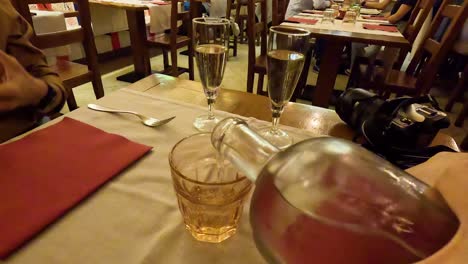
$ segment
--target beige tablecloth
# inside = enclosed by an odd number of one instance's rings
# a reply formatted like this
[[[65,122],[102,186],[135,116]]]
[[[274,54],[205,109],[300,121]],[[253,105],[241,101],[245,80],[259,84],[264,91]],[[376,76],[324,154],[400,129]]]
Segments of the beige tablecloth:
[[[178,117],[170,123],[160,128],[152,128],[144,126],[133,116],[96,112],[83,108],[71,112],[68,116],[109,132],[119,134],[137,142],[153,146],[152,152],[112,180],[78,206],[73,209],[5,261],[0,261],[1,264],[26,263],[68,264],[99,263],[125,264],[138,263],[166,263],[170,264],[185,263],[265,263],[254,244],[248,217],[249,213],[246,207],[240,223],[240,228],[235,236],[219,244],[196,242],[184,228],[172,186],[168,161],[168,154],[173,145],[184,137],[197,132],[192,125],[194,118],[199,115],[205,113],[206,109],[161,99],[142,93],[123,89],[103,98],[97,102],[101,105],[133,110],[152,116],[163,118],[175,115]],[[292,129],[292,133],[297,140],[313,136],[310,132]],[[267,122],[250,120],[252,124],[262,126],[268,125]],[[97,160],[95,166],[106,166]],[[228,113],[217,113],[223,117]]]

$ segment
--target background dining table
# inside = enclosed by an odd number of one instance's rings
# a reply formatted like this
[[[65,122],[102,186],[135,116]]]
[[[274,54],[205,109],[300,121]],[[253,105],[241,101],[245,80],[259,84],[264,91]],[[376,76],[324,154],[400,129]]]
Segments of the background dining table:
[[[147,45],[146,44],[148,38],[145,17],[145,12],[149,11],[156,13],[151,15],[150,28],[152,32],[157,33],[170,28],[170,5],[164,5],[158,7],[157,3],[161,3],[164,1],[125,0],[89,0],[92,9],[94,5],[103,8],[112,8],[125,11],[127,20],[133,57],[134,71],[118,77],[117,79],[123,81],[132,83],[151,74],[150,57]],[[101,11],[102,16],[110,15]],[[182,8],[180,3],[180,8]]]
[[[341,60],[341,56],[336,55],[342,53],[344,46],[348,43],[353,42],[374,45],[378,45],[385,46],[388,54],[384,57],[390,57],[400,48],[409,47],[410,45],[400,32],[388,32],[377,30],[368,30],[363,28],[363,24],[381,24],[386,22],[368,19],[368,22],[360,16],[357,20],[355,24],[343,24],[341,20],[335,19],[334,24],[321,24],[322,15],[303,13],[293,16],[295,18],[309,18],[318,20],[314,25],[303,23],[292,23],[285,20],[281,25],[306,29],[311,32],[311,37],[319,39],[325,40],[324,51],[321,56],[321,63],[317,81],[316,88],[312,96],[312,104],[316,106],[325,107],[329,107],[329,101],[332,95]]]
[[[134,116],[96,112],[83,107],[65,115],[111,133],[118,134],[136,142],[154,147],[151,152],[121,173],[44,230],[5,260],[0,260],[0,264],[25,263],[206,263],[266,263],[256,249],[249,223],[249,210],[246,206],[236,235],[220,244],[198,242],[185,230],[172,186],[168,157],[169,152],[176,142],[185,137],[197,132],[192,123],[195,117],[207,111],[206,100],[200,83],[157,74],[148,77],[98,100],[96,104],[119,109],[127,109],[136,111],[146,115],[161,118],[177,115],[173,121],[159,128],[152,128],[142,125]],[[339,118],[333,110],[295,103],[289,103],[285,110],[281,123],[292,127],[284,127],[297,141],[307,138],[319,136],[334,136],[351,139],[353,132]],[[242,115],[254,127],[269,126],[270,114],[270,103],[267,97],[237,91],[221,90],[216,104],[217,114],[222,117],[236,115]],[[434,142],[456,148],[454,140],[440,132]],[[59,122],[61,117],[36,129],[39,130]],[[97,160],[95,166],[107,166]],[[23,135],[12,140],[17,140],[27,135]]]

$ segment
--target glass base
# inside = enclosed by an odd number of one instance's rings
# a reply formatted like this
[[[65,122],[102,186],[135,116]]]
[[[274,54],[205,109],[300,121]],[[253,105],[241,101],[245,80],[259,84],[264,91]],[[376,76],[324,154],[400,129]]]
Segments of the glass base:
[[[210,116],[208,115],[203,115],[201,116],[200,116],[195,119],[193,124],[195,128],[199,131],[204,132],[212,132],[213,129],[220,120],[216,117],[214,116],[210,118]]]
[[[186,224],[186,228],[196,240],[203,242],[218,243],[219,243],[229,238],[235,234],[237,229],[236,227],[231,227],[233,226],[227,227],[215,228],[205,227],[197,228],[193,228],[189,225]]]
[[[284,131],[280,129],[273,130],[271,127],[267,127],[262,129],[258,131],[258,134],[275,146],[280,149],[282,150],[287,148],[288,147],[293,144],[293,138],[290,136]]]

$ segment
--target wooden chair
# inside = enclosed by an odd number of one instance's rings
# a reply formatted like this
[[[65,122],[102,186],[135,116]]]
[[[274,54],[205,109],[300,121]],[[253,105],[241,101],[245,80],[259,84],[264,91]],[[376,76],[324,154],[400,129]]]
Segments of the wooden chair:
[[[289,0],[272,0],[272,10],[277,10],[276,12],[272,12],[272,26],[279,25],[285,20],[285,16],[287,8],[289,4]]]
[[[247,92],[253,93],[254,80],[254,76],[256,72],[258,75],[257,94],[266,95],[267,91],[263,91],[263,83],[266,72],[267,36],[267,0],[250,0],[247,5],[247,26],[248,48],[248,62],[247,85]],[[259,22],[256,22],[255,7],[256,3],[260,3],[261,13],[261,17]],[[257,35],[260,35],[260,55],[256,57],[256,39]]]
[[[384,95],[388,96],[391,93],[396,93],[398,96],[403,95],[412,95],[417,96],[421,94],[427,94],[431,87],[438,71],[438,66],[453,46],[455,41],[459,35],[468,15],[467,0],[461,5],[453,5],[449,4],[449,0],[444,0],[432,23],[429,31],[424,40],[414,55],[406,71],[404,72],[392,69],[388,67],[386,70],[376,71],[375,75],[377,80],[383,80],[383,85],[376,85],[383,88]],[[439,39],[434,38],[439,29],[444,18],[448,18],[450,22],[448,26],[442,33]]]
[[[226,15],[226,19],[229,19],[230,21],[232,9],[236,9],[237,11],[237,6],[235,2],[234,1],[236,0],[227,0]],[[238,38],[236,35],[232,34],[232,39],[230,39],[229,48],[233,50],[233,56],[236,57],[237,55]],[[238,16],[237,12],[236,14],[236,18]],[[236,23],[238,22],[235,19]]]
[[[38,35],[34,35],[31,41],[34,45],[40,49],[45,49],[68,45],[74,43],[81,43],[84,49],[87,65],[80,64],[68,61],[60,61],[52,67],[59,75],[65,87],[69,92],[67,102],[70,112],[78,107],[72,89],[77,86],[81,85],[88,82],[92,82],[94,91],[96,98],[100,98],[104,96],[104,91],[98,64],[97,52],[94,40],[94,36],[91,24],[90,12],[88,0],[14,0],[15,6],[20,14],[33,26],[32,19],[28,4],[61,3],[74,2],[78,10],[68,13],[66,17],[71,17],[75,16],[79,19],[81,27],[76,29]]]
[[[248,38],[246,33],[246,29],[248,22],[248,15],[242,13],[241,11],[243,7],[247,8],[248,10],[248,3],[252,0],[235,0],[236,12],[235,20],[238,25],[239,25],[240,31],[240,33],[238,37],[238,41],[241,43],[246,43]]]
[[[450,97],[445,108],[445,111],[451,111],[455,102],[461,98],[464,99],[464,93],[467,88],[468,84],[467,80],[468,76],[468,63],[467,65],[468,57],[468,47],[462,41],[458,41],[454,46],[453,50],[455,55],[460,56],[464,59],[465,66],[463,72],[461,72],[457,84]],[[463,108],[456,119],[455,124],[457,126],[462,127],[465,119],[468,114],[468,100],[464,102]]]
[[[393,64],[393,60],[386,60],[383,67],[377,67],[373,70],[370,78],[364,78],[364,81],[368,81],[366,88],[374,88],[381,94],[387,97],[392,93],[396,93],[397,96],[406,95],[416,96],[422,94],[428,93],[437,72],[439,66],[442,60],[446,55],[454,41],[460,32],[467,15],[466,2],[461,6],[448,4],[449,0],[445,0],[442,4],[427,33],[424,39],[415,53],[406,71],[404,72],[398,70],[392,69]],[[446,21],[448,19],[451,21],[444,31],[439,31],[442,21]],[[437,35],[437,39],[433,36]]]
[[[171,14],[170,31],[171,32],[149,37],[147,42],[150,47],[162,48],[164,69],[161,73],[168,74],[172,76],[177,77],[181,74],[188,72],[190,80],[194,80],[194,69],[193,54],[191,38],[191,28],[192,26],[191,17],[192,10],[179,12],[179,2],[182,0],[171,1]],[[178,67],[178,49],[186,46],[188,46],[188,68]],[[188,36],[180,35],[178,33],[179,29],[178,24],[180,20],[189,29]],[[196,4],[191,0],[191,9],[195,8]],[[169,64],[168,53],[170,51],[171,59],[171,64]]]
[[[410,18],[404,31],[402,34],[408,41],[412,45],[428,16],[432,10],[435,0],[419,0],[412,12]],[[381,52],[374,62],[365,57],[357,57],[352,69],[347,86],[362,87],[368,87],[369,83],[359,81],[364,78],[366,82],[372,76],[373,66],[376,65],[383,65],[383,57]],[[394,69],[400,69],[410,51],[410,47],[400,49],[398,56],[398,58],[393,66]]]

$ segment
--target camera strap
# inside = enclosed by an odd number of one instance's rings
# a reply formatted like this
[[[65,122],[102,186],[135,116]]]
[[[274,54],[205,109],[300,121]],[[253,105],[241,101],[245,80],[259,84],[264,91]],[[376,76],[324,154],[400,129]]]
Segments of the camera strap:
[[[391,147],[387,148],[377,147],[367,142],[362,144],[362,146],[378,155],[392,163],[402,169],[407,169],[411,167],[415,166],[426,161],[436,154],[440,152],[457,152],[449,147],[443,145],[439,145],[435,146],[422,148],[418,149],[406,149]]]

